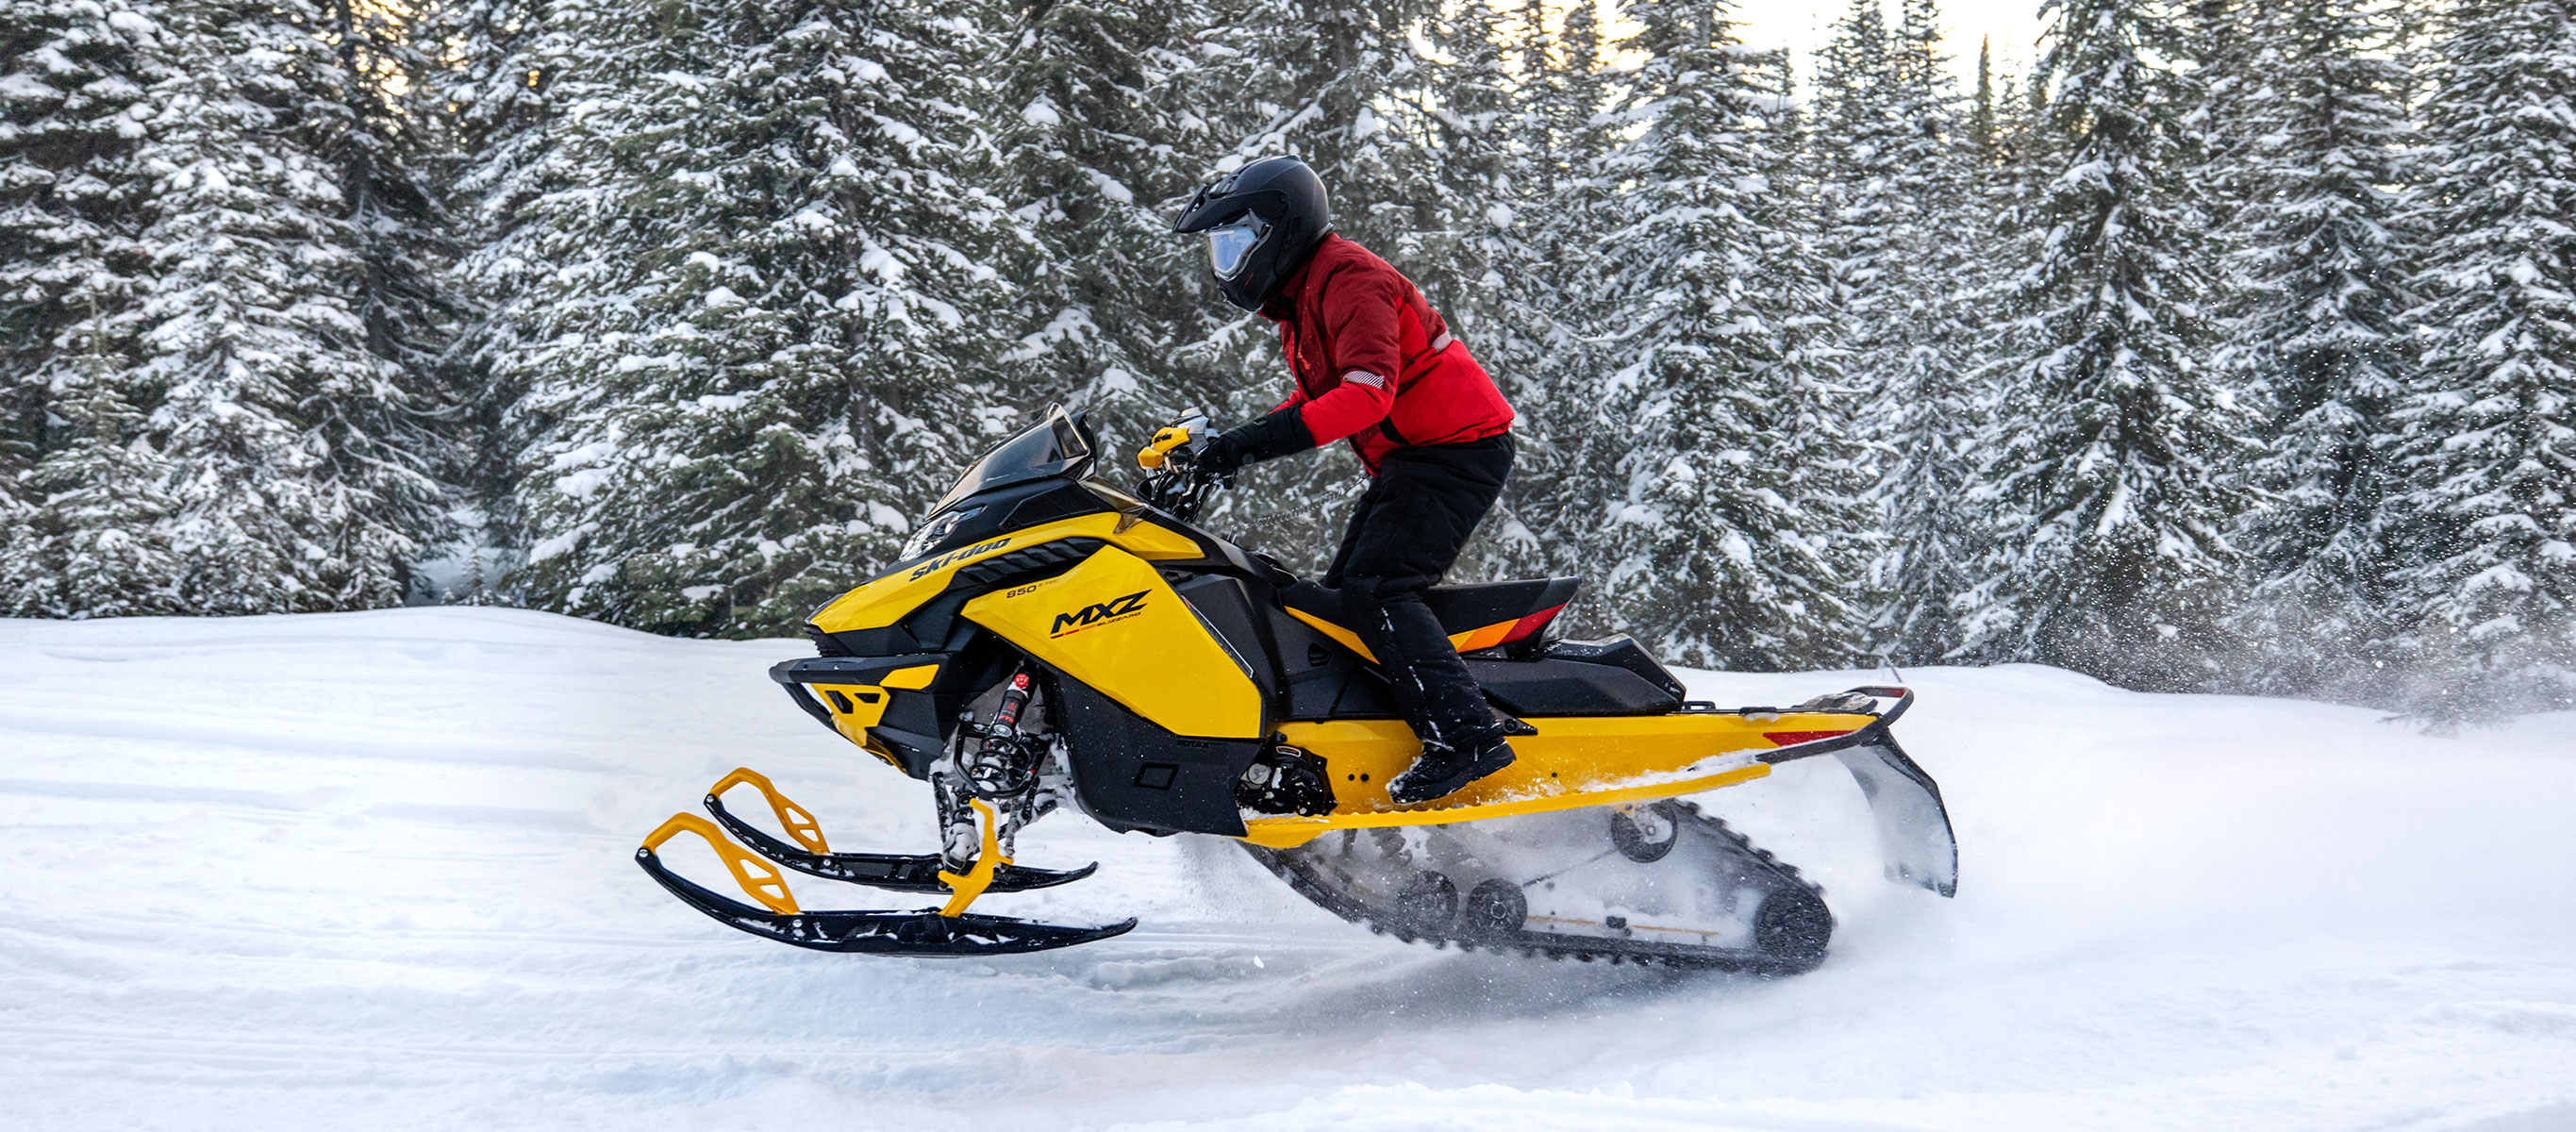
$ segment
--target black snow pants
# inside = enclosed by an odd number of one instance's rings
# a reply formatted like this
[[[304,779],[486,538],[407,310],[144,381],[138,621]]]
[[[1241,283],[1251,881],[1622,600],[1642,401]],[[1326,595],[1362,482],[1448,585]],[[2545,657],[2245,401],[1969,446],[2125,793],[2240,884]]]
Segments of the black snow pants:
[[[1440,581],[1503,489],[1515,450],[1509,433],[1470,442],[1394,449],[1385,456],[1377,475],[1360,498],[1344,538],[1322,585],[1340,592],[1345,621],[1377,657],[1393,687],[1400,708],[1419,738],[1454,745],[1483,738],[1501,727],[1435,616],[1423,602],[1424,591]]]

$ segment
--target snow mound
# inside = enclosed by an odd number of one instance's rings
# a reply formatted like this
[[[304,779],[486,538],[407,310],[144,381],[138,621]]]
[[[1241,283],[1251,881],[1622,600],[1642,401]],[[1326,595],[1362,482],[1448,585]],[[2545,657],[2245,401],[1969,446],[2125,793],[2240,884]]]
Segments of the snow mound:
[[[630,863],[636,839],[736,764],[760,767],[820,816],[838,848],[928,847],[926,794],[811,724],[764,677],[801,642],[683,642],[518,610],[417,609],[337,616],[0,624],[0,789],[11,814],[0,847],[0,1086],[12,1128],[969,1128],[2414,1129],[2521,1132],[2576,1126],[2576,729],[2563,713],[2452,739],[2430,738],[2359,709],[2266,699],[2137,695],[2042,667],[1906,672],[1923,699],[1898,734],[1946,789],[1963,854],[1956,902],[1882,883],[1857,790],[1827,759],[1702,801],[1822,881],[1842,923],[1833,957],[1813,975],[1774,981],[1439,952],[1369,935],[1304,903],[1219,840],[1110,835],[1075,818],[1050,819],[1022,841],[1029,864],[1103,863],[1101,876],[1060,890],[992,898],[992,911],[1082,920],[1141,915],[1139,931],[1102,945],[1005,961],[885,961],[802,952],[731,932],[674,903]],[[1694,675],[1694,695],[1737,703],[1785,703],[1866,680],[1860,674]],[[918,901],[795,877],[811,906],[907,906]],[[712,858],[673,852],[676,867],[717,878]]]

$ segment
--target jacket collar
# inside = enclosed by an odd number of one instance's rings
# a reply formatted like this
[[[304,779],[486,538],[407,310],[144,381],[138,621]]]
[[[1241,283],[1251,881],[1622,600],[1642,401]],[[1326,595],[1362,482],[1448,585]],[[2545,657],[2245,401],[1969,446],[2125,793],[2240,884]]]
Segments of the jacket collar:
[[[1288,322],[1296,316],[1295,297],[1303,288],[1308,274],[1320,258],[1320,254],[1327,245],[1343,239],[1336,233],[1328,231],[1306,254],[1297,266],[1284,278],[1275,292],[1263,305],[1258,313],[1275,322]]]

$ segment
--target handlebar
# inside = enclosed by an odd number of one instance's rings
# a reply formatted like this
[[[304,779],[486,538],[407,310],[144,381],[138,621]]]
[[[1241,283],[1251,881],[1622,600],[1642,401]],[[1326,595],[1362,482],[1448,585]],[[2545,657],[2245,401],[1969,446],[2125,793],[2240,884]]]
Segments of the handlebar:
[[[1138,484],[1135,494],[1145,502],[1180,519],[1192,520],[1216,489],[1229,486],[1233,477],[1206,472],[1187,462],[1174,461],[1162,471],[1145,476]]]
[[[1201,439],[1215,432],[1207,416],[1197,409],[1183,411],[1169,424],[1158,430],[1148,445],[1137,453],[1138,464],[1150,473],[1137,483],[1136,495],[1149,504],[1184,520],[1193,518],[1214,491],[1230,485],[1232,476],[1209,473],[1197,467]]]

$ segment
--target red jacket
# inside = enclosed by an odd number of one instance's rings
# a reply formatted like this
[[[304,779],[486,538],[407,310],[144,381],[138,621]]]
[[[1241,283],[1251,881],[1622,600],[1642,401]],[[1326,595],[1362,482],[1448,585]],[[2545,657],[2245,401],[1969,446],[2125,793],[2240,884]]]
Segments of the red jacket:
[[[1350,240],[1328,233],[1302,266],[1292,273],[1262,313],[1279,324],[1282,345],[1298,389],[1281,407],[1300,406],[1300,418],[1319,446],[1347,437],[1372,475],[1388,452],[1399,447],[1462,443],[1507,432],[1515,415],[1497,387],[1415,286],[1391,265]]]

